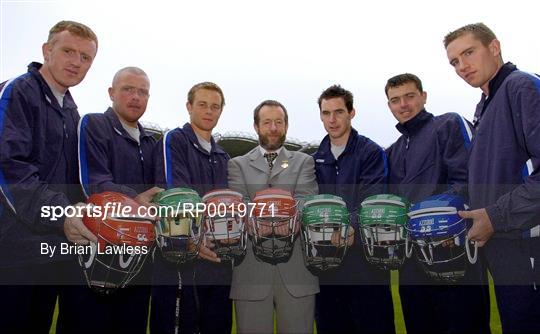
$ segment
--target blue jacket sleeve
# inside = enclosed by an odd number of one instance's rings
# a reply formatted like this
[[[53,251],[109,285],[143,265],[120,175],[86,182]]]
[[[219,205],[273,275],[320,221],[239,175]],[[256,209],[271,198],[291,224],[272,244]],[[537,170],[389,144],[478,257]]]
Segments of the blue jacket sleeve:
[[[137,192],[130,187],[115,183],[113,173],[110,168],[109,158],[115,153],[111,151],[112,147],[110,141],[111,141],[110,126],[107,122],[103,114],[86,114],[79,122],[78,140],[79,144],[79,169],[80,181],[84,192],[87,197],[95,193],[100,193],[106,191],[112,191],[122,193],[133,198],[137,197]]]
[[[360,174],[360,178],[356,180],[357,184],[358,203],[356,203],[355,209],[359,207],[361,203],[366,197],[387,192],[388,171],[389,171],[386,152],[375,143],[372,142],[366,146],[366,153],[361,165],[363,170]]]
[[[467,197],[468,160],[470,152],[470,148],[472,137],[472,125],[465,119],[459,115],[452,113],[449,117],[438,130],[438,145],[443,148],[440,150],[443,154],[443,162],[446,173],[446,181],[449,187],[448,193],[455,194]]]
[[[178,187],[190,187],[189,166],[187,156],[187,139],[181,134],[174,130],[171,130],[166,133],[158,143],[154,151],[155,171],[155,176],[156,184],[167,189]]]
[[[16,84],[7,82],[5,86],[0,101],[0,196],[5,205],[5,209],[9,208],[15,213],[20,221],[36,231],[42,231],[51,226],[59,228],[63,226],[64,217],[54,221],[41,217],[41,207],[46,206],[58,206],[65,207],[71,204],[65,194],[51,189],[45,179],[40,177],[37,154],[34,150],[36,140],[34,133],[33,113],[43,111],[29,101],[24,89],[31,90],[24,83]],[[58,129],[49,129],[48,131],[57,131],[62,133],[61,124]]]
[[[487,207],[486,210],[496,231],[506,231],[516,229],[524,230],[540,224],[540,98],[540,77],[531,75],[529,81],[522,82],[518,87],[514,87],[509,95],[509,107],[511,108],[515,131],[520,143],[520,151],[524,151],[532,163],[532,173],[525,179],[524,183],[516,187],[511,191],[502,196],[492,205]]]

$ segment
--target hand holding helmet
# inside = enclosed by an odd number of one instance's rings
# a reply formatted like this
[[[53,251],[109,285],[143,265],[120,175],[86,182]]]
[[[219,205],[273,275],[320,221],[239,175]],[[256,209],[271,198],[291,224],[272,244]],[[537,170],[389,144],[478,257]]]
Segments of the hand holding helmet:
[[[140,205],[134,200],[123,194],[114,192],[106,192],[92,195],[87,200],[90,209],[86,210],[82,220],[85,226],[95,237],[96,243],[92,242],[91,252],[79,254],[79,262],[82,268],[88,284],[91,288],[99,292],[108,293],[126,285],[138,274],[153,246],[155,239],[153,220],[146,216],[140,215]]]
[[[206,252],[204,258],[209,259],[205,256],[211,256],[210,260],[214,261],[219,260],[232,260],[245,254],[247,242],[247,235],[245,229],[245,216],[246,206],[240,193],[227,189],[219,189],[211,191],[204,195],[202,199],[205,205],[204,224],[204,241],[201,247],[201,253]]]
[[[295,237],[299,230],[297,204],[291,193],[285,190],[277,188],[270,188],[257,192],[253,200],[254,210],[248,221],[249,229],[249,236],[252,241],[254,254],[261,259],[268,262],[273,263],[285,261],[291,256],[294,245]]]
[[[458,213],[462,218],[467,219],[472,219],[472,226],[469,230],[467,236],[468,240],[476,241],[476,245],[479,247],[483,247],[488,240],[490,239],[494,232],[494,230],[490,218],[485,209],[477,209],[479,210],[465,211],[459,211]]]
[[[153,201],[158,205],[160,215],[160,219],[156,225],[157,243],[165,259],[178,265],[194,260],[198,256],[202,238],[201,227],[202,212],[197,211],[198,204],[202,203],[201,199],[196,191],[188,188],[173,188],[162,192],[156,195]]]
[[[349,224],[349,213],[345,203],[342,198],[334,195],[326,194],[320,194],[306,197],[302,213],[302,242],[304,253],[304,257],[307,267],[323,271],[337,267],[341,264],[349,245],[351,245],[354,237],[354,231]]]
[[[474,264],[477,258],[477,243],[468,239],[467,233],[471,223],[457,214],[460,211],[464,211],[468,208],[463,198],[454,195],[442,194],[428,197],[422,201],[414,204],[408,214],[410,219],[407,226],[410,238],[416,250],[416,255],[428,275],[436,280],[454,282],[462,278],[465,274],[469,263]],[[471,242],[474,246],[474,251],[471,251]]]
[[[65,217],[63,228],[67,239],[72,242],[76,244],[84,245],[88,245],[90,242],[97,243],[97,239],[96,235],[91,232],[84,224],[82,219],[76,216],[72,217]],[[74,207],[84,207],[86,203],[77,203]]]
[[[360,232],[365,256],[368,262],[384,270],[391,270],[398,269],[403,263],[405,259],[407,234],[405,228],[409,203],[405,198],[389,194],[381,194],[368,197],[362,202],[359,214]]]

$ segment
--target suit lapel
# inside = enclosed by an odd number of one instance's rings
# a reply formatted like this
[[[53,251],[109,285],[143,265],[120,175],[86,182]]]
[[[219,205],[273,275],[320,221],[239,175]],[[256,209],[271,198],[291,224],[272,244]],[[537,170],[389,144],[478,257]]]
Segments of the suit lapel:
[[[249,163],[252,167],[261,171],[265,173],[268,173],[269,168],[265,158],[264,158],[260,152],[259,146],[256,146],[249,154]]]

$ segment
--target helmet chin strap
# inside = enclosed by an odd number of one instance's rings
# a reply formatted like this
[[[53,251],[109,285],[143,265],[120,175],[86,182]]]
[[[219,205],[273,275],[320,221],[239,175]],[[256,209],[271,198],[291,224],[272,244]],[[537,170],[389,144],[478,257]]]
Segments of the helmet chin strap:
[[[476,241],[470,241],[468,237],[466,237],[465,240],[465,246],[468,259],[471,264],[475,264],[477,260],[478,252],[478,246]],[[471,254],[470,247],[470,243],[473,243],[474,247],[474,252],[472,256]]]

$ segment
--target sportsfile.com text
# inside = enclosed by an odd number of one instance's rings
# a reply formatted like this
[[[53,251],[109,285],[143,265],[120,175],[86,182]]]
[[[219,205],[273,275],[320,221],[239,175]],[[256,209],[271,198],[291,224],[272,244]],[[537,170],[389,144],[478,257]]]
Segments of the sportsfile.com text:
[[[204,214],[209,217],[223,218],[229,215],[238,215],[241,217],[253,217],[256,212],[262,213],[267,211],[273,218],[275,214],[275,203],[242,203],[238,204],[214,203],[180,203],[176,206],[141,206],[137,208],[136,212],[132,212],[132,208],[116,202],[112,203],[108,202],[103,206],[92,205],[88,204],[83,206],[41,206],[41,218],[47,218],[54,222],[63,217],[77,217],[81,218],[85,216],[94,218],[121,217],[126,218],[133,217],[144,218],[152,220],[161,217],[173,216],[198,217]]]

